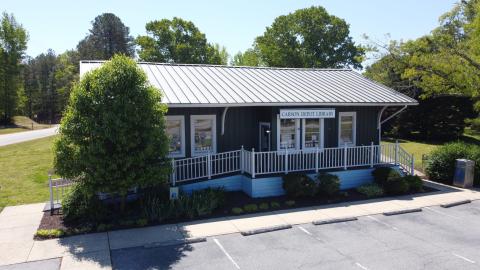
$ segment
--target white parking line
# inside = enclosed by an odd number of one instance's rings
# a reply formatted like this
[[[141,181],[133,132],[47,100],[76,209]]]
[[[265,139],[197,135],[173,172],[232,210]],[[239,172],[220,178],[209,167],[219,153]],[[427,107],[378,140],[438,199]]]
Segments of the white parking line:
[[[392,228],[392,229],[397,231],[399,230],[398,228],[394,226],[384,222],[372,216],[367,216],[367,218],[369,218],[374,221],[387,227]]]
[[[311,236],[312,236],[312,233],[307,230],[301,226],[298,226],[298,228],[307,234]]]
[[[221,250],[227,257],[237,269],[240,269],[239,265],[238,265],[230,255],[224,248],[218,240],[219,239],[213,238],[214,241],[218,246]]]
[[[441,211],[439,211],[430,207],[425,207],[423,208],[438,214],[441,215],[456,219],[460,219],[460,218],[447,214]]]
[[[472,260],[462,256],[455,253],[452,253],[454,256],[466,261],[470,263],[475,264],[475,261]]]
[[[364,266],[357,262],[356,261],[356,266],[357,266],[362,269],[365,270],[370,270],[368,268]]]

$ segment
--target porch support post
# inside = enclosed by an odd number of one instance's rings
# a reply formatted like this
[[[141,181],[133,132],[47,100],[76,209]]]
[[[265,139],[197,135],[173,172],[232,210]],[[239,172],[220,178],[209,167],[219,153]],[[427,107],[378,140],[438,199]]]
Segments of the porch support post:
[[[207,155],[207,167],[208,179],[211,179],[212,170],[210,169],[212,169],[211,162],[211,155],[209,152]]]
[[[285,148],[285,162],[284,160],[285,164],[285,174],[288,174],[288,150],[289,149]]]
[[[348,151],[347,146],[347,145],[345,142],[344,147],[344,170],[347,170],[347,149]]]
[[[256,172],[255,165],[255,150],[256,149],[252,148],[251,159],[251,173],[252,179],[255,178],[255,170]]]
[[[398,141],[397,139],[395,143],[394,164],[397,165],[398,165],[398,152],[399,148]]]
[[[315,172],[318,173],[319,169],[319,149],[317,146],[315,154]]]
[[[374,164],[374,143],[372,140],[370,148],[370,167],[373,168]]]
[[[244,147],[242,144],[240,152],[240,170],[242,174],[243,174],[245,170],[244,169]]]

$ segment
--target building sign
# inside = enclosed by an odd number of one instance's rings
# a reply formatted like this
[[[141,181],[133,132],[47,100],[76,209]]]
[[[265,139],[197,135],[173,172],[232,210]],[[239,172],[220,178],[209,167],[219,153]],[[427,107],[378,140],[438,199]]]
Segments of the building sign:
[[[335,118],[335,109],[284,109],[280,110],[280,119],[306,119],[315,118],[313,119],[320,118]]]

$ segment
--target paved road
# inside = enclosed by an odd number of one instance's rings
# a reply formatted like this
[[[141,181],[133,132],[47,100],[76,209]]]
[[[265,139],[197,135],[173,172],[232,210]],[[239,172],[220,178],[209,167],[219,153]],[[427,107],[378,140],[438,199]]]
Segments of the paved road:
[[[436,207],[427,207],[421,212],[388,217],[379,215],[361,217],[358,221],[317,226],[310,224],[295,226],[291,229],[250,236],[234,234],[212,237],[205,242],[186,245],[175,245],[152,248],[139,247],[112,251],[111,256],[114,269],[243,269],[347,269],[360,270],[393,269],[480,269],[480,201],[470,204],[447,209]]]
[[[3,146],[18,143],[37,139],[55,135],[58,131],[58,126],[53,127],[45,129],[15,133],[10,134],[0,135],[0,146]]]

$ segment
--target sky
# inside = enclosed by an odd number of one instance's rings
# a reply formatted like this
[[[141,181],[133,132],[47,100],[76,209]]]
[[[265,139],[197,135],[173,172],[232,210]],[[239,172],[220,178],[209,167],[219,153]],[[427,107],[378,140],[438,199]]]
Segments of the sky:
[[[192,21],[206,36],[208,41],[225,46],[231,55],[250,48],[255,37],[261,35],[277,16],[285,15],[299,9],[312,6],[323,6],[331,14],[344,19],[349,24],[352,38],[359,43],[365,43],[364,34],[375,40],[386,43],[389,39],[400,40],[413,39],[427,34],[438,25],[438,17],[451,9],[457,1],[451,0],[325,0],[248,0],[240,1],[218,0],[175,0],[171,1],[139,0],[132,1],[120,0],[50,0],[46,1],[30,0],[1,0],[0,10],[13,13],[17,20],[27,29],[29,36],[27,55],[36,56],[50,48],[59,53],[76,47],[77,43],[87,34],[93,19],[101,13],[110,12],[116,14],[129,28],[134,37],[145,34],[145,24],[153,20],[177,17]]]

